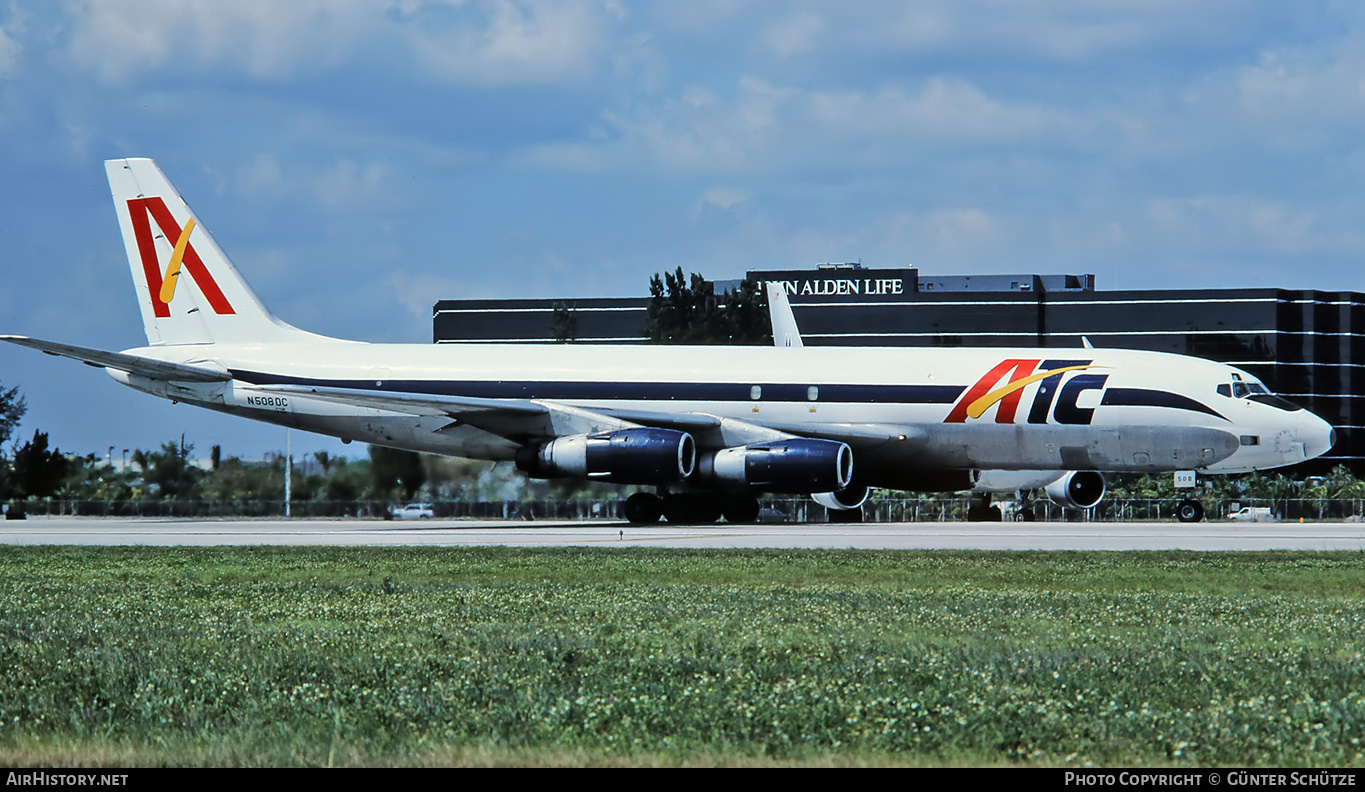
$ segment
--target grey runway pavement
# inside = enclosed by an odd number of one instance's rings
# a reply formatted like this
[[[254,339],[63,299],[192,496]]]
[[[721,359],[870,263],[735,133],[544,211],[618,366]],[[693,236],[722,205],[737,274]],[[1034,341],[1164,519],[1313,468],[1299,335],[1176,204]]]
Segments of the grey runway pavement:
[[[902,523],[770,525],[738,526],[724,523],[700,526],[673,525],[633,526],[620,522],[424,521],[413,523],[353,520],[210,520],[40,517],[0,522],[0,545],[194,546],[251,545],[298,546],[523,546],[527,547],[630,546],[697,548],[814,548],[1044,550],[1204,550],[1208,551],[1265,550],[1365,550],[1365,524],[1359,523],[964,523]]]

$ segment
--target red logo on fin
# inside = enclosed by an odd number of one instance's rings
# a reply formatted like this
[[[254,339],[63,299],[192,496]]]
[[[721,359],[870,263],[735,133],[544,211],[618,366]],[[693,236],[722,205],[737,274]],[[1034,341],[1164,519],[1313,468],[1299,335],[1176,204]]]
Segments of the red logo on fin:
[[[179,241],[182,231],[160,197],[129,199],[128,205],[135,236],[156,317],[170,317],[169,304],[161,300],[163,274],[159,263],[149,217],[155,220],[165,238],[174,245]],[[195,250],[192,243],[186,243],[182,262],[183,269],[190,274],[216,314],[235,314],[234,310]]]

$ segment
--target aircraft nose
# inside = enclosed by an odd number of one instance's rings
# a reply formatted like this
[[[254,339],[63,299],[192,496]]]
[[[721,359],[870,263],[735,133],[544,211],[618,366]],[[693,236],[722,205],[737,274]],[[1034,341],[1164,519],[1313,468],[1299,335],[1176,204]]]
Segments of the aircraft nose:
[[[1334,428],[1323,419],[1307,410],[1303,410],[1300,415],[1297,428],[1300,441],[1304,444],[1307,458],[1311,459],[1322,455],[1332,448],[1336,440],[1336,434]]]

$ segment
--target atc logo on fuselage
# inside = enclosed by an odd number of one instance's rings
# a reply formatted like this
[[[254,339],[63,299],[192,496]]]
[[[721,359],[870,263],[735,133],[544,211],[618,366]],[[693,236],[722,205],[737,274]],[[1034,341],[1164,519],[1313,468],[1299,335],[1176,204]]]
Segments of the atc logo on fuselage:
[[[1087,425],[1092,421],[1094,409],[1078,406],[1079,397],[1086,391],[1103,389],[1109,374],[1068,374],[1095,368],[1091,360],[1061,360],[1009,359],[1001,362],[964,392],[946,418],[944,423],[960,423],[981,418],[992,406],[996,407],[995,423],[1014,423],[1025,389],[1038,382],[1026,420],[1029,424],[1047,424],[1050,417],[1058,424]]]
[[[190,219],[183,230],[170,213],[161,197],[154,196],[127,200],[129,212],[155,315],[162,318],[170,316],[169,304],[174,296],[182,267],[192,277],[214,312],[219,315],[236,313],[188,239],[194,227],[194,219]],[[154,220],[165,238],[175,246],[164,277],[158,259],[150,220]]]

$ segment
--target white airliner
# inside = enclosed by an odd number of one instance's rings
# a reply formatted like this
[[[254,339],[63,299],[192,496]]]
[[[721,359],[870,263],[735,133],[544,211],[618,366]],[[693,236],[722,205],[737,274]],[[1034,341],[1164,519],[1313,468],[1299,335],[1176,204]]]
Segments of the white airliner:
[[[534,477],[572,477],[651,487],[628,498],[625,512],[631,522],[755,520],[760,492],[807,493],[831,509],[858,510],[870,489],[995,491],[1047,485],[1049,496],[1066,506],[1087,507],[1101,500],[1105,471],[1232,473],[1290,465],[1325,453],[1335,438],[1328,423],[1268,392],[1256,378],[1234,367],[1178,355],[1111,349],[966,348],[932,349],[801,347],[794,321],[775,347],[608,345],[477,345],[371,344],[319,336],[285,324],[266,309],[152,160],[120,159],[105,163],[149,345],[115,353],[13,335],[2,339],[104,368],[120,383],[167,399],[342,438],[421,452],[512,462]]]

